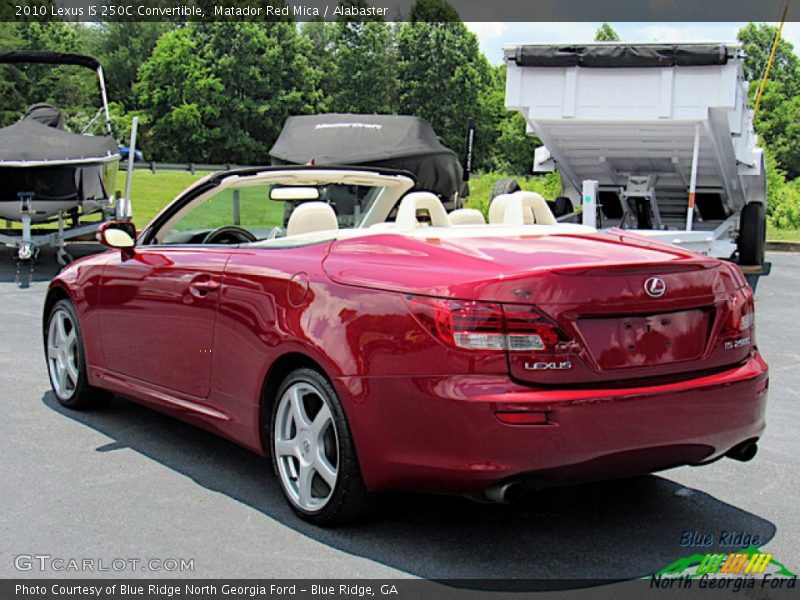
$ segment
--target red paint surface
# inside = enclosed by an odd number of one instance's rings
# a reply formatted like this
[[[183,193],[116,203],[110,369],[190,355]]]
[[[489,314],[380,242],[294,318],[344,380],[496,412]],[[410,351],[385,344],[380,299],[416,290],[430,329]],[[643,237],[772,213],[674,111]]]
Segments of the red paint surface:
[[[76,304],[84,332],[91,382],[216,432],[258,452],[263,452],[260,425],[262,392],[271,367],[288,353],[313,361],[330,378],[342,400],[353,433],[365,480],[371,489],[476,490],[509,477],[528,475],[545,484],[641,473],[677,465],[710,461],[742,441],[759,437],[764,427],[767,367],[752,344],[726,347],[755,333],[731,330],[729,324],[751,297],[736,266],[613,231],[598,235],[420,240],[388,234],[288,249],[220,247],[138,247],[133,258],[124,260],[118,251],[80,260],[66,268],[51,284],[67,291]],[[408,294],[532,306],[557,327],[566,344],[544,353],[468,351],[446,345],[411,316]],[[527,425],[501,422],[496,412],[546,412],[546,422]],[[668,286],[664,298],[651,299],[643,291],[643,280],[658,274]],[[571,363],[567,370],[529,368],[537,362]]]

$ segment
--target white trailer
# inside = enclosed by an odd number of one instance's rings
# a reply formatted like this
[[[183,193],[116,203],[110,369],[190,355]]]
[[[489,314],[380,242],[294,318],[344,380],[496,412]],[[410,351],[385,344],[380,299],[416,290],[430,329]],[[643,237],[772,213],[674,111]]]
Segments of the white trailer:
[[[748,106],[748,83],[743,76],[741,48],[733,44],[622,44],[614,42],[573,46],[515,45],[504,48],[507,69],[506,108],[519,111],[526,119],[528,133],[540,139],[544,145],[535,151],[533,172],[559,171],[564,193],[576,206],[582,205],[585,225],[636,229],[638,233],[720,258],[735,260],[754,276],[768,273],[769,265],[764,265],[766,189],[764,157],[753,129],[753,112]]]

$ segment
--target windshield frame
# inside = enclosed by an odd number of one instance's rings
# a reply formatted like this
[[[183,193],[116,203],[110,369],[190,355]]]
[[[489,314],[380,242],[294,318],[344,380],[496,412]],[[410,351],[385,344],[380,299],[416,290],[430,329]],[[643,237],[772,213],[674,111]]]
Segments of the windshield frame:
[[[357,167],[322,167],[310,166],[288,167],[282,166],[232,170],[209,175],[192,185],[164,208],[145,228],[139,237],[137,245],[161,245],[164,238],[181,219],[200,203],[229,187],[245,187],[275,183],[301,185],[322,181],[333,183],[358,184],[385,188],[384,193],[380,194],[365,213],[358,228],[364,228],[380,222],[384,222],[399,199],[414,187],[416,183],[413,175],[404,171]]]

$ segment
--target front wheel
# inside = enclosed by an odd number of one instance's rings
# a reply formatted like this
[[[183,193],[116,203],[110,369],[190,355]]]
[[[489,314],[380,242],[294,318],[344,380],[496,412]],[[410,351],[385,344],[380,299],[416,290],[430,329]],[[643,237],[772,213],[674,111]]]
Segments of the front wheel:
[[[337,394],[325,377],[313,369],[302,368],[292,372],[279,388],[273,407],[270,434],[273,466],[285,496],[294,512],[304,519],[319,525],[338,525],[352,521],[364,515],[372,505],[372,495],[367,491],[362,479],[354,445],[347,421]]]
[[[110,393],[88,385],[83,340],[79,322],[75,308],[69,300],[63,299],[55,303],[49,314],[45,340],[45,348],[48,370],[52,389],[59,403],[69,408],[78,409],[94,408],[105,403],[110,397]]]

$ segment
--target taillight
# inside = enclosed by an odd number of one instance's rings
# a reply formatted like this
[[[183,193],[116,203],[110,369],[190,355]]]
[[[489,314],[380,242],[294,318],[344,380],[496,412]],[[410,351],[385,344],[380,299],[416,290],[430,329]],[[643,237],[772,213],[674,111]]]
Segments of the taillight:
[[[552,350],[561,340],[556,326],[544,317],[533,307],[526,305],[503,305],[508,335],[508,349],[512,351],[541,351]]]
[[[755,316],[753,297],[748,288],[733,295],[728,303],[728,313],[724,329],[724,333],[731,334],[737,334],[750,331],[754,324],[754,314]]]
[[[753,303],[751,299],[745,306],[745,309],[739,320],[739,331],[745,331],[749,329],[753,326],[754,322],[754,316]]]
[[[515,351],[532,352],[553,350],[561,341],[557,328],[532,307],[525,305],[503,305],[495,303],[441,299],[422,297],[408,297],[408,303],[412,313],[420,323],[437,338],[449,345],[461,349],[480,351]]]
[[[505,335],[502,310],[498,304],[469,301],[460,301],[419,297],[409,297],[408,302],[412,313],[422,325],[439,339],[454,347],[473,350],[498,351],[505,350]]]

